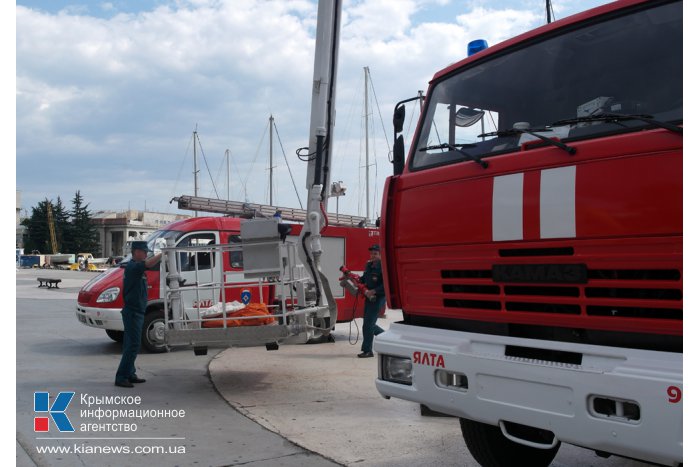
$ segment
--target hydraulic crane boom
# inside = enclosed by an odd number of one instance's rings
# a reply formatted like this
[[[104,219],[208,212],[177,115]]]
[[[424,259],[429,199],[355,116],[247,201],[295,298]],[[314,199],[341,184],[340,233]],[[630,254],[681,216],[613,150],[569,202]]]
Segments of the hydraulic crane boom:
[[[342,0],[320,0],[318,10],[310,124],[309,155],[306,186],[308,190],[307,215],[297,246],[297,252],[314,282],[317,292],[317,307],[328,307],[330,319],[329,333],[335,324],[337,316],[336,303],[332,296],[329,282],[320,267],[321,249],[321,233],[328,223],[326,212],[327,195],[329,187],[328,178],[331,169],[333,125],[338,49],[340,30]]]
[[[279,343],[303,343],[329,335],[337,321],[338,309],[331,286],[321,268],[321,234],[330,223],[325,208],[330,187],[328,180],[331,166],[334,102],[341,5],[341,0],[319,0],[310,127],[310,137],[307,176],[308,201],[306,211],[279,209],[281,216],[276,214],[276,207],[184,196],[177,198],[178,206],[199,211],[219,212],[247,217],[259,213],[266,219],[241,220],[239,242],[228,242],[186,245],[170,236],[160,247],[164,253],[160,274],[164,290],[164,340],[166,345],[188,344],[195,347],[195,353],[204,354],[209,346],[230,345],[265,345],[268,350],[276,349]],[[212,324],[208,309],[219,305],[221,316],[228,315],[234,294],[246,304],[255,294],[274,321],[273,325],[239,326],[225,318]],[[286,236],[293,230],[291,225],[280,223],[282,215],[291,220],[304,222],[295,242],[285,241]],[[226,268],[234,268],[233,263],[221,259],[225,256],[242,258],[242,279],[226,273]],[[212,297],[204,309],[200,296]],[[357,218],[357,224],[366,219]],[[371,237],[369,230],[365,241]],[[352,216],[347,217],[354,224]]]

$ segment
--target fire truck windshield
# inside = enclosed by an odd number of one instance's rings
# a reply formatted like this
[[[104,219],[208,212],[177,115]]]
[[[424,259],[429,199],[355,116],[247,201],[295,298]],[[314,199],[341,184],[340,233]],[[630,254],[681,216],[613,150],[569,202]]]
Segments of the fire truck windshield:
[[[415,170],[475,159],[519,150],[522,143],[543,139],[533,133],[565,143],[607,135],[659,127],[671,130],[673,125],[662,126],[658,123],[682,124],[682,1],[651,7],[640,7],[626,15],[615,14],[601,17],[575,28],[563,28],[547,36],[535,37],[490,56],[484,51],[482,60],[475,61],[437,81],[431,88],[424,117],[409,168]],[[616,114],[627,118],[595,117]]]
[[[180,237],[183,233],[182,231],[170,230],[161,230],[153,233],[148,237],[147,241],[147,245],[150,251],[149,256],[155,253],[160,252],[160,248],[166,245],[167,240],[170,238],[176,239]],[[130,250],[121,262],[126,263],[131,259],[131,255]]]
[[[159,252],[162,247],[166,246],[168,239],[176,239],[180,237],[183,233],[182,231],[168,230],[161,230],[163,231],[158,231],[153,234],[148,238],[147,243],[150,251],[155,253]]]

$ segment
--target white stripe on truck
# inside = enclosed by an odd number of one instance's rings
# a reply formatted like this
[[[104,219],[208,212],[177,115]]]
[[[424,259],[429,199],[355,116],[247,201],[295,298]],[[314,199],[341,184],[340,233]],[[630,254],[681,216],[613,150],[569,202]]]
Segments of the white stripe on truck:
[[[576,166],[541,170],[540,193],[540,238],[568,238],[576,236],[575,192]]]
[[[493,241],[523,240],[523,189],[524,173],[510,174],[512,175],[499,176],[494,178],[493,193],[492,216],[492,233]]]

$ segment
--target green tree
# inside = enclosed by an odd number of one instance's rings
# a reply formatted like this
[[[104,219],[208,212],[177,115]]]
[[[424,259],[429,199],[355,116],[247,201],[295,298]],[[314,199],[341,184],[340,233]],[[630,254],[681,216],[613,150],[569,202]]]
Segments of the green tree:
[[[67,253],[73,252],[72,245],[72,235],[71,230],[72,226],[70,220],[70,214],[62,202],[62,201],[59,195],[56,202],[53,206],[53,214],[59,251]]]
[[[72,252],[79,253],[85,252],[97,255],[99,248],[99,234],[96,226],[91,223],[91,213],[88,208],[89,204],[83,204],[84,200],[78,189],[72,201],[73,207],[71,211],[71,216],[70,233]]]
[[[24,248],[27,253],[36,250],[42,253],[50,252],[50,237],[48,223],[48,205],[51,204],[53,210],[53,205],[50,200],[46,199],[32,208],[32,215],[22,222],[28,229],[28,238]]]

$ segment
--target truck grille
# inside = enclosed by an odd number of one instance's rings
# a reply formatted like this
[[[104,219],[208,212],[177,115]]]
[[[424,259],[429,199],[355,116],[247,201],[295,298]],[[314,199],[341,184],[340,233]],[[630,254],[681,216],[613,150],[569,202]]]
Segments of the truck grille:
[[[483,269],[449,269],[441,271],[443,300],[444,308],[474,309],[510,313],[540,313],[613,318],[636,318],[674,320],[683,320],[681,272],[676,269],[587,269],[588,283],[579,285],[537,284],[530,285],[501,283],[494,283],[492,271]]]
[[[405,322],[413,325],[516,337],[679,352],[683,349],[683,260],[682,235],[613,239],[594,238],[540,242],[495,243],[430,246],[400,249],[397,253],[397,272],[401,282],[401,301]]]

